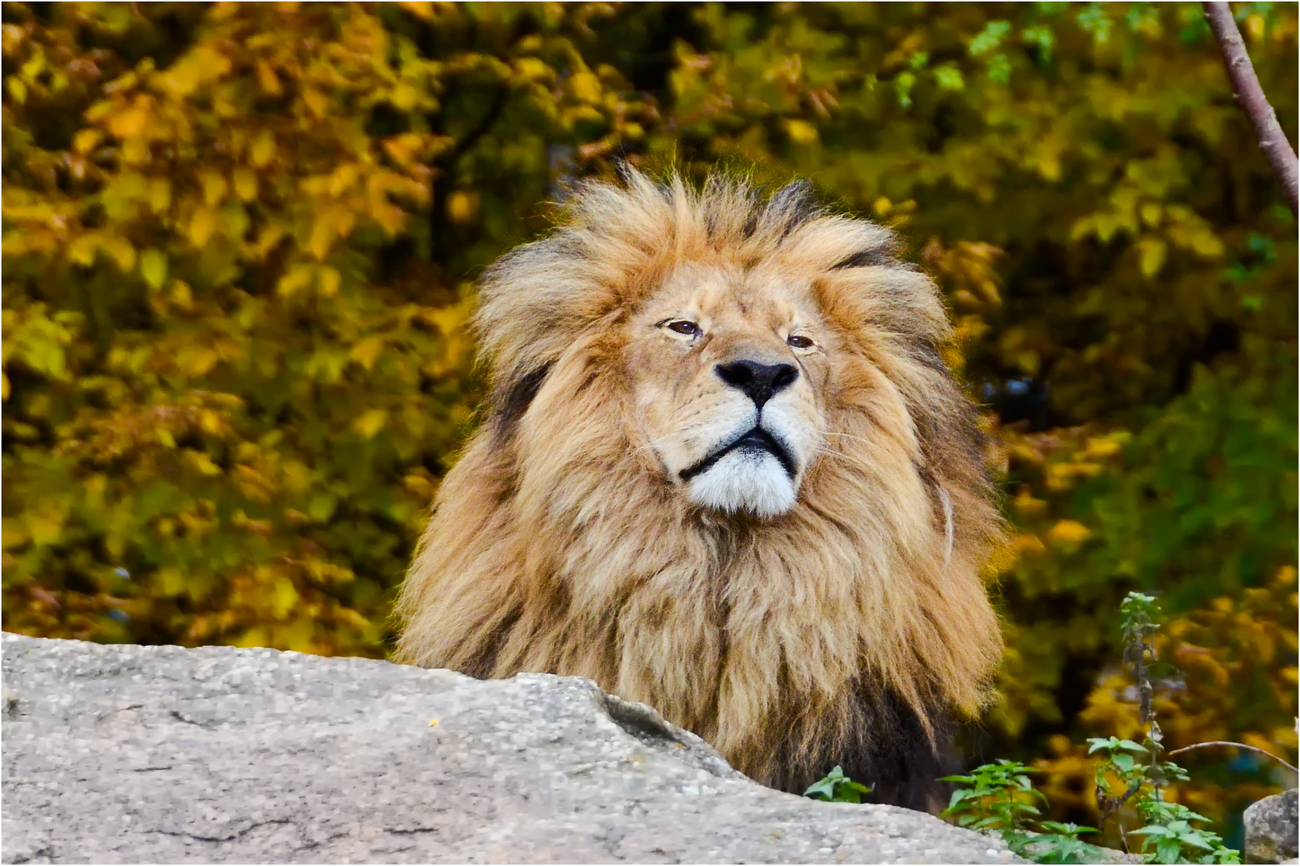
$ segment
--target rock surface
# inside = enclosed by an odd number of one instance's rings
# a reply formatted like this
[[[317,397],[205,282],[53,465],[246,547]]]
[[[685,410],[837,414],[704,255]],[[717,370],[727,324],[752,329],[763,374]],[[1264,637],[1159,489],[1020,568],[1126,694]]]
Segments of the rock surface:
[[[1281,863],[1296,858],[1298,854],[1297,835],[1300,831],[1300,822],[1298,818],[1298,789],[1292,789],[1279,794],[1261,799],[1247,808],[1243,816],[1245,830],[1244,859],[1249,863]]]
[[[739,774],[699,738],[667,724],[651,709],[607,696],[587,680],[533,674],[484,683],[455,673],[353,658],[324,658],[260,649],[108,646],[3,635],[3,862],[28,862],[501,862],[1016,863],[1001,843],[919,813],[888,807],[821,803],[763,788]]]

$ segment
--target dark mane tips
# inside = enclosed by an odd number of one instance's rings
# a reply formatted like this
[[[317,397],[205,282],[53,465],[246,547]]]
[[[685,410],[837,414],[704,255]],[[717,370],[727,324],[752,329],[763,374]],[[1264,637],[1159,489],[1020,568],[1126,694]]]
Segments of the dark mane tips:
[[[811,181],[799,180],[787,184],[775,193],[769,201],[764,216],[773,223],[782,225],[781,238],[785,238],[818,215],[822,211],[814,196]]]
[[[864,267],[887,266],[898,264],[893,254],[893,250],[888,247],[879,247],[856,252],[831,267],[832,270],[841,270]]]
[[[549,373],[551,365],[547,363],[541,366],[513,377],[511,381],[500,388],[499,395],[494,401],[495,405],[494,431],[499,442],[510,436],[515,426],[527,411]]]

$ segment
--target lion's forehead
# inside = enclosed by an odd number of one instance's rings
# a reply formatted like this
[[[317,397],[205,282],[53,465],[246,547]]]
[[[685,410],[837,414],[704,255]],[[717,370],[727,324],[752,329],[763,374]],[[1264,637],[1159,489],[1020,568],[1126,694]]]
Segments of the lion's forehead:
[[[664,311],[694,314],[721,322],[729,320],[745,320],[757,324],[792,324],[820,317],[815,297],[809,285],[792,275],[773,268],[711,267],[687,265],[676,270],[650,298],[647,312],[653,315]]]

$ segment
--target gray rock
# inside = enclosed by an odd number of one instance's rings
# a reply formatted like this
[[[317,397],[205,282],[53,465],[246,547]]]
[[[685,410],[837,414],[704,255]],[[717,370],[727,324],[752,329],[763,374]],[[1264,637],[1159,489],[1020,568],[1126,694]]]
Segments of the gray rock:
[[[1292,789],[1279,794],[1261,799],[1247,808],[1243,816],[1245,835],[1244,855],[1247,863],[1280,863],[1297,858],[1297,836],[1300,831],[1297,810],[1297,789]]]
[[[735,771],[704,741],[666,723],[654,710],[606,695],[587,680],[531,674],[494,682],[358,658],[325,658],[260,649],[111,646],[3,635],[3,862],[383,862],[1018,863],[999,841],[948,825],[930,816],[891,807],[821,803],[760,787]]]

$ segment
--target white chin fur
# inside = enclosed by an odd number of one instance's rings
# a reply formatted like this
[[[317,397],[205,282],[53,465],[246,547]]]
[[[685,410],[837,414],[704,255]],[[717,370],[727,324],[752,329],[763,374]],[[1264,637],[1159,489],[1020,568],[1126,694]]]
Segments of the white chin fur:
[[[706,471],[691,480],[687,489],[690,500],[701,506],[727,512],[749,512],[761,518],[775,517],[789,511],[796,503],[796,487],[776,457],[767,452],[751,450],[738,450],[725,455]]]

